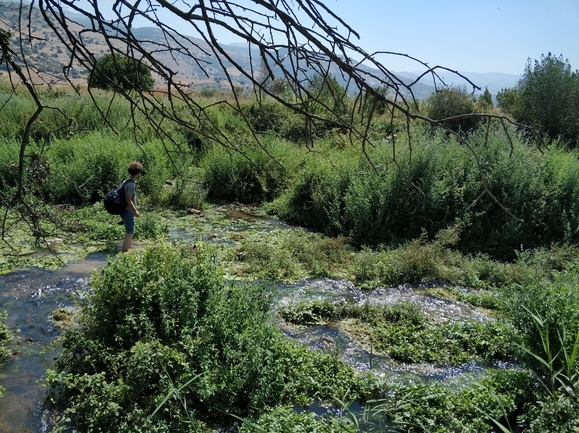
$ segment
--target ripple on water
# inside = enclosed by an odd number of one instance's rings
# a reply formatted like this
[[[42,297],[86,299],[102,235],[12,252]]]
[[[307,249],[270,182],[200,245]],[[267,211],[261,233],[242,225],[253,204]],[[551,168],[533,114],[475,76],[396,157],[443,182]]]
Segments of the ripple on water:
[[[358,305],[385,305],[390,306],[405,302],[415,304],[429,317],[436,320],[461,320],[466,319],[482,321],[492,320],[485,312],[464,303],[439,299],[428,294],[428,289],[422,286],[402,285],[395,287],[366,291],[358,289],[351,281],[327,278],[307,280],[293,284],[280,284],[274,296],[274,310],[305,301],[320,300],[325,299],[335,303],[352,302]],[[429,364],[407,364],[395,362],[390,357],[375,354],[349,336],[341,327],[339,323],[304,327],[295,327],[281,322],[282,329],[289,337],[302,343],[315,350],[334,351],[354,368],[359,371],[371,372],[382,377],[419,377],[423,380],[444,380],[467,373],[480,373],[490,366],[472,362],[458,366],[440,366]]]
[[[42,410],[42,403],[45,391],[39,382],[47,369],[54,367],[54,359],[58,352],[57,348],[45,349],[61,331],[49,320],[54,309],[73,306],[73,296],[81,296],[86,292],[92,270],[104,264],[107,256],[100,254],[93,254],[86,260],[71,264],[57,271],[38,269],[27,269],[0,276],[0,310],[8,312],[6,325],[13,329],[20,329],[17,335],[17,343],[12,350],[16,353],[0,370],[0,385],[6,389],[4,396],[0,400],[0,433],[36,433],[46,431]]]

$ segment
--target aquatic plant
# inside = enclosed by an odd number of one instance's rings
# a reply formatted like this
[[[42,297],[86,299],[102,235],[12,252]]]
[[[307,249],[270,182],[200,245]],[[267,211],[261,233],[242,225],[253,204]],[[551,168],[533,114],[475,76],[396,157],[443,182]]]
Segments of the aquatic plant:
[[[359,383],[352,369],[333,355],[315,352],[285,339],[271,320],[268,288],[254,283],[225,285],[212,248],[200,244],[174,246],[160,245],[117,256],[93,276],[93,293],[82,302],[78,328],[67,330],[61,339],[63,352],[58,358],[55,369],[47,373],[50,401],[66,408],[58,418],[55,432],[65,427],[68,418],[74,421],[80,431],[109,431],[119,432],[156,431],[186,432],[211,422],[230,423],[227,412],[238,416],[258,415],[267,408],[283,404],[307,405],[315,398],[330,400],[335,395],[350,395],[355,398],[359,393]]]
[[[395,381],[388,382],[385,386],[387,390],[381,398],[367,402],[364,415],[364,421],[374,426],[374,431],[387,432],[424,432],[453,433],[457,432],[474,433],[495,431],[496,423],[492,420],[499,420],[507,425],[506,419],[514,418],[523,410],[528,399],[529,391],[534,385],[527,371],[520,369],[489,370],[484,375],[473,375],[465,374],[441,383],[433,381],[402,383]]]
[[[507,323],[499,321],[488,321],[484,323],[472,320],[443,321],[430,319],[414,304],[403,302],[393,305],[357,305],[349,302],[335,303],[326,299],[310,301],[303,301],[297,304],[285,306],[277,312],[285,320],[294,324],[307,325],[340,321],[342,329],[360,343],[370,347],[375,353],[390,356],[394,361],[410,363],[425,363],[459,365],[475,360],[494,361],[510,361],[515,359],[517,352],[514,343],[517,339],[514,329]]]
[[[248,232],[239,241],[240,246],[233,251],[228,264],[240,275],[252,278],[262,278],[275,282],[288,282],[310,277],[343,277],[349,275],[350,265],[353,261],[354,253],[345,238],[329,238],[316,233],[309,232],[299,229],[291,230],[286,228],[277,230],[261,231],[256,233]]]
[[[286,406],[278,406],[268,411],[262,415],[256,420],[240,419],[241,423],[239,429],[239,433],[270,433],[274,432],[317,433],[354,433],[360,430],[356,426],[348,417],[322,416],[318,416],[314,413],[305,411],[297,412],[294,408]]]
[[[5,312],[3,313],[0,312],[0,366],[4,363],[11,353],[8,346],[13,340],[14,336],[14,331],[7,326],[3,323],[6,319],[7,316]],[[5,390],[1,386],[0,385],[0,398]]]

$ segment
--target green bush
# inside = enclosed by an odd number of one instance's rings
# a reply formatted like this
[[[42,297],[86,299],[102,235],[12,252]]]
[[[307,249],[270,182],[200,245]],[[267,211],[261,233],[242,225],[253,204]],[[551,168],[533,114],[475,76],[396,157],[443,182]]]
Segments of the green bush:
[[[565,368],[565,357],[563,353],[563,347],[568,355],[572,353],[575,337],[579,335],[579,290],[577,284],[577,280],[579,276],[579,269],[576,264],[574,267],[554,276],[552,281],[543,279],[521,287],[514,288],[509,309],[513,322],[525,339],[526,346],[531,353],[544,355],[544,336],[540,333],[545,332],[549,338],[549,346],[553,356],[559,354],[552,362],[556,363],[552,366],[555,371]],[[528,361],[542,372],[546,366],[542,363],[537,363],[535,356],[529,356]],[[575,367],[579,374],[579,362]],[[535,317],[540,319],[540,323],[536,322]],[[566,338],[562,339],[565,334]]]
[[[298,433],[354,433],[359,431],[353,423],[345,417],[343,418],[326,417],[318,416],[311,412],[302,412],[298,413],[294,408],[281,406],[275,408],[261,416],[258,420],[254,421],[250,420],[244,420],[239,430],[240,433],[261,433],[266,432],[275,433],[287,432]]]
[[[117,185],[128,176],[127,167],[133,158],[127,158],[127,151],[113,137],[99,134],[93,134],[88,136],[78,137],[68,140],[57,140],[53,142],[47,154],[51,173],[46,184],[47,199],[53,203],[62,203],[75,205],[84,204],[91,204],[102,199],[108,190]]]
[[[149,66],[141,60],[122,55],[118,54],[106,54],[97,59],[93,69],[89,70],[88,86],[108,90],[118,90],[128,91],[135,90],[139,92],[147,91],[151,91],[154,85],[154,81]]]
[[[512,288],[510,296],[509,312],[513,322],[523,339],[521,359],[532,369],[534,378],[541,386],[536,389],[533,403],[524,417],[530,432],[540,432],[548,430],[555,432],[574,432],[579,426],[579,294],[577,283],[579,270],[576,261],[572,267],[560,273],[555,273],[552,279],[538,279],[534,283]]]
[[[249,104],[242,106],[242,110],[248,121],[251,128],[255,133],[273,135],[281,139],[287,140],[297,144],[303,143],[306,138],[306,125],[304,117],[279,103],[272,101],[259,104]],[[312,131],[314,136],[321,137],[325,134],[325,129],[319,124],[315,124]]]
[[[205,194],[201,187],[197,182],[185,180],[176,180],[170,190],[166,194],[163,199],[162,204],[171,208],[182,210],[193,208],[200,210],[203,208],[204,204]]]
[[[504,131],[492,128],[488,135],[482,130],[472,134],[470,149],[443,135],[422,134],[414,129],[411,149],[402,138],[396,147],[391,143],[366,150],[374,165],[369,164],[359,150],[352,147],[338,148],[322,143],[316,147],[317,152],[306,160],[303,168],[294,172],[294,180],[273,207],[281,218],[291,223],[313,228],[331,236],[348,236],[355,245],[374,247],[381,245],[394,246],[419,237],[424,232],[431,238],[439,231],[458,224],[462,226],[460,238],[456,246],[461,252],[471,254],[482,253],[499,260],[514,260],[521,251],[555,243],[570,244],[579,241],[579,199],[579,170],[574,155],[554,145],[542,152],[517,138],[509,142]]]
[[[53,203],[66,203],[74,205],[85,205],[100,201],[109,190],[120,183],[129,176],[127,169],[129,163],[134,160],[141,161],[146,168],[138,181],[138,188],[140,199],[144,197],[153,205],[159,204],[163,199],[165,188],[165,182],[174,176],[165,153],[165,149],[160,142],[152,141],[138,147],[128,141],[120,141],[112,136],[96,133],[83,136],[76,136],[67,140],[54,140],[45,154],[51,170],[46,182],[46,198]]]
[[[502,108],[513,116],[518,122],[535,128],[537,132],[544,134],[551,139],[556,139],[560,138],[575,148],[579,134],[579,71],[573,71],[568,61],[562,55],[558,57],[549,53],[532,63],[530,58],[525,67],[524,73],[514,89],[503,89],[497,96]]]
[[[440,121],[445,119],[474,113],[477,111],[475,105],[476,100],[473,96],[468,94],[464,88],[448,88],[435,92],[428,100],[426,109],[428,117],[434,120]],[[477,127],[480,120],[476,117],[465,117],[441,122],[442,125],[457,133],[467,134],[473,132]]]
[[[6,313],[0,313],[0,366],[4,363],[11,353],[8,346],[13,340],[14,333],[3,323],[6,318]],[[5,390],[1,386],[0,385],[0,398]]]
[[[0,154],[0,194],[3,195],[8,192],[9,188],[17,186],[18,180],[18,162],[20,146],[15,140],[0,140],[0,146],[2,147],[2,151]]]
[[[292,224],[313,228],[325,234],[334,236],[342,234],[349,235],[343,224],[344,205],[343,200],[349,180],[355,168],[356,161],[348,151],[340,152],[330,152],[325,148],[322,153],[310,154],[293,174],[293,180],[289,187],[284,193],[272,206],[280,218]]]
[[[259,415],[263,409],[281,404],[307,405],[315,397],[328,400],[335,395],[357,395],[353,371],[334,356],[318,353],[287,341],[271,320],[269,290],[256,284],[225,285],[212,253],[202,245],[181,245],[175,247],[157,246],[118,256],[93,276],[93,294],[83,301],[79,327],[66,332],[61,339],[63,350],[56,363],[55,370],[48,373],[51,400],[66,407],[58,421],[63,429],[68,416],[72,418],[80,431],[127,432],[190,432],[191,428],[210,421],[231,422],[228,413],[240,416]]]
[[[471,377],[467,374],[460,375],[455,378],[451,378],[445,383],[434,381],[425,382],[391,383],[386,384],[387,395],[370,403],[364,416],[380,431],[389,431],[393,424],[400,431],[451,433],[457,432],[472,433],[499,431],[513,431],[509,426],[509,421],[512,428],[518,428],[517,417],[527,409],[526,405],[532,397],[532,391],[534,384],[526,371],[519,369],[491,370],[484,374]],[[505,429],[499,429],[496,423],[501,423]]]
[[[291,155],[292,145],[277,141],[278,140],[267,140],[262,141],[263,148],[253,145],[244,145],[240,143],[239,151],[227,149],[217,144],[205,154],[200,163],[204,170],[204,185],[209,199],[217,200],[236,201],[243,203],[257,203],[273,199],[279,195],[287,183],[291,169],[299,159]]]

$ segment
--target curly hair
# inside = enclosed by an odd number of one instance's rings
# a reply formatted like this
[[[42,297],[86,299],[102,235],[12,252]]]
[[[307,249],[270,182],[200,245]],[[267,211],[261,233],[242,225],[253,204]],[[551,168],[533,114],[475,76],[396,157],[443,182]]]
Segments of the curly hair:
[[[128,173],[131,175],[136,175],[142,172],[144,169],[143,165],[140,162],[134,161],[130,163],[128,167]]]

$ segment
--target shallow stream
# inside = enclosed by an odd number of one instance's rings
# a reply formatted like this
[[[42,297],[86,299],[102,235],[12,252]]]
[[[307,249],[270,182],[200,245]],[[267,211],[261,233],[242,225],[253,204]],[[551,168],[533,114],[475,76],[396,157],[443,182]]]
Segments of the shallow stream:
[[[14,347],[14,354],[0,370],[0,386],[6,389],[4,395],[0,400],[0,433],[34,433],[46,431],[46,423],[41,406],[46,392],[39,382],[47,369],[53,367],[57,349],[49,346],[61,332],[51,321],[52,312],[59,308],[71,307],[75,296],[85,293],[90,274],[93,269],[103,265],[106,261],[105,254],[93,254],[84,260],[67,266],[57,271],[50,271],[39,269],[23,270],[0,276],[0,311],[7,311],[8,317],[5,323],[12,329],[19,329],[17,336],[17,343]]]
[[[47,431],[47,421],[42,409],[45,391],[39,381],[48,369],[54,367],[54,359],[60,349],[49,346],[62,331],[51,322],[51,316],[54,310],[73,306],[75,297],[82,296],[86,293],[91,271],[105,264],[107,258],[105,254],[93,254],[86,259],[54,271],[35,269],[17,271],[0,277],[0,311],[8,311],[6,323],[10,328],[19,330],[13,356],[0,370],[0,385],[6,389],[4,396],[0,399],[0,433],[38,433]],[[488,319],[484,314],[464,304],[441,300],[428,295],[428,287],[415,287],[405,286],[381,289],[369,292],[357,289],[350,281],[331,279],[312,279],[293,284],[280,284],[275,296],[274,308],[304,300],[326,298],[338,302],[347,300],[361,304],[394,304],[402,301],[416,303],[423,311],[440,319],[468,317],[483,321]],[[376,374],[428,378],[440,380],[468,371],[482,370],[481,366],[474,363],[459,367],[438,367],[430,365],[400,365],[384,357],[377,356],[351,339],[336,325],[315,326],[304,328],[296,328],[279,323],[286,335],[301,342],[315,350],[334,350],[355,368],[364,371],[372,370]],[[187,237],[182,233],[172,232],[173,237]]]

